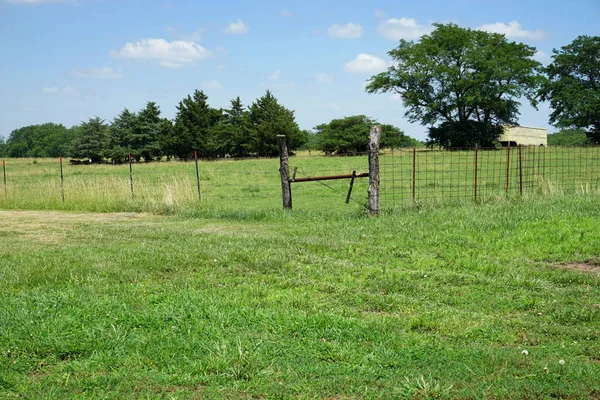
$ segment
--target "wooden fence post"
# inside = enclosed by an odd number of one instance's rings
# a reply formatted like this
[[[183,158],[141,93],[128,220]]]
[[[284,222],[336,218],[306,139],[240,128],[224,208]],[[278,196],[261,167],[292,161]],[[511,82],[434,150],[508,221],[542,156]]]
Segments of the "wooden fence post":
[[[199,171],[198,162],[197,151],[194,151],[195,166],[196,172],[197,184],[198,200],[201,201],[201,195],[200,182]]]
[[[379,189],[380,185],[379,164],[379,149],[381,130],[381,125],[375,125],[371,127],[368,148],[369,177],[368,200],[368,210],[370,215],[377,215],[379,212]]]
[[[3,169],[4,187],[4,193],[5,201],[7,198],[7,184],[6,169],[6,165],[5,160],[2,161]]]
[[[292,209],[292,199],[290,177],[289,173],[289,169],[288,152],[285,137],[285,135],[277,135],[277,139],[278,143],[280,158],[280,168],[279,168],[281,180],[282,189],[282,193],[283,209]]]
[[[64,192],[64,186],[63,167],[63,158],[61,155],[59,160],[60,166],[60,171],[61,189],[61,195],[62,201],[64,204],[65,199]]]
[[[129,170],[129,175],[131,194],[132,199],[134,199],[134,189],[132,175],[132,161],[131,154],[128,154]]]

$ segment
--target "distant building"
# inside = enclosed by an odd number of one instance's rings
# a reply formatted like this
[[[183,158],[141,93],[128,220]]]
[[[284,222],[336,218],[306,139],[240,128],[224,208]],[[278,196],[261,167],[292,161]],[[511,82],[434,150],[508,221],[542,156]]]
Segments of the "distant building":
[[[502,146],[547,146],[547,130],[543,128],[537,128],[521,126],[504,126],[504,132],[498,139]]]

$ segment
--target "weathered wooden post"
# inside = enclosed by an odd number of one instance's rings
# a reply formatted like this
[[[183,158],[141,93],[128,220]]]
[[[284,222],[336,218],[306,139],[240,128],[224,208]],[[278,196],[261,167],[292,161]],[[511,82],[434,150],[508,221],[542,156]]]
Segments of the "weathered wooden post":
[[[379,189],[380,185],[379,164],[379,147],[381,131],[381,125],[375,125],[371,127],[368,148],[369,175],[368,202],[368,210],[370,215],[377,215],[379,212]]]
[[[128,154],[129,170],[129,175],[131,194],[132,199],[134,199],[134,189],[132,175],[132,159],[131,154]]]
[[[5,201],[7,198],[7,184],[6,169],[6,165],[5,160],[2,161],[3,169],[4,187],[4,193]]]
[[[282,193],[283,209],[292,209],[292,204],[291,185],[290,180],[289,169],[288,152],[285,137],[285,135],[277,135],[277,139],[278,143],[280,158],[280,173],[282,189]]]

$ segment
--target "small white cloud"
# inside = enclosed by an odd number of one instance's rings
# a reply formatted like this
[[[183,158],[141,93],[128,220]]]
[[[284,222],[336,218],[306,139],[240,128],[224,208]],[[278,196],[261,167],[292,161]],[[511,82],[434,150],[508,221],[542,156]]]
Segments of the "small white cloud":
[[[210,81],[205,81],[200,83],[200,87],[203,89],[221,89],[222,87],[221,83],[219,81],[215,80],[208,80]]]
[[[522,39],[539,40],[544,39],[550,35],[548,33],[541,30],[529,31],[522,28],[521,24],[514,20],[507,24],[500,22],[489,24],[485,24],[478,27],[477,30],[488,31],[486,32],[504,34],[507,38],[512,39]]]
[[[391,95],[391,100],[394,101],[402,101],[402,96],[400,94],[396,93]]]
[[[430,33],[434,28],[430,25],[423,26],[425,25],[418,24],[416,20],[412,18],[401,18],[391,18],[381,22],[378,28],[378,32],[387,39],[394,40],[398,40],[402,39],[409,40],[417,39],[426,34]]]
[[[334,38],[341,39],[351,39],[360,38],[362,34],[362,27],[358,24],[349,23],[346,25],[341,25],[335,24],[328,28],[328,32],[329,36]]]
[[[338,104],[333,102],[331,102],[323,104],[323,108],[325,108],[333,110],[340,110],[342,109]]]
[[[316,75],[316,80],[321,83],[328,83],[332,82],[335,78],[333,74],[324,73],[320,73]]]
[[[283,10],[281,10],[280,15],[285,18],[293,16],[292,15],[292,14],[289,10],[285,9]]]
[[[361,53],[354,59],[345,64],[345,69],[352,73],[368,74],[377,73],[385,71],[388,67],[388,63],[379,57],[363,53]]]
[[[246,34],[249,30],[250,29],[249,25],[245,24],[242,20],[238,18],[238,20],[228,25],[224,30],[225,33],[230,34],[241,35]]]
[[[544,52],[544,51],[539,50],[533,55],[533,59],[543,64],[546,64],[550,62],[552,60],[551,59],[548,53]]]
[[[134,59],[142,61],[149,60],[158,61],[159,65],[172,68],[179,68],[193,65],[197,62],[209,57],[213,54],[195,42],[187,41],[175,41],[169,42],[164,39],[154,39],[153,38],[140,40],[134,43],[127,43],[117,52],[111,52],[111,56],[119,58]]]
[[[50,87],[45,87],[41,90],[46,93],[58,94],[59,93],[73,95],[78,95],[78,92],[72,87],[68,85],[66,87],[60,88],[56,86]]]
[[[72,71],[72,74],[79,77],[87,78],[110,79],[119,79],[123,77],[122,71],[116,71],[110,67],[103,67],[101,68],[95,68],[76,70]]]
[[[276,70],[273,74],[268,77],[268,80],[275,81],[279,80],[281,76],[281,74],[280,70]]]

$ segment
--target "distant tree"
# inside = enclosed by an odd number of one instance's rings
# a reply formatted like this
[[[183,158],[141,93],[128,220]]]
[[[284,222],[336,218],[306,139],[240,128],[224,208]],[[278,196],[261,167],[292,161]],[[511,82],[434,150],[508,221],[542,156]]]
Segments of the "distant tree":
[[[66,154],[73,138],[73,132],[61,124],[47,123],[39,125],[32,125],[20,128],[12,131],[6,143],[6,152],[11,157],[57,157]]]
[[[565,129],[555,133],[548,134],[547,139],[547,144],[550,146],[554,145],[557,146],[561,145],[564,146],[573,146],[590,144],[590,141],[586,134],[586,130],[582,129]]]
[[[399,46],[388,53],[395,62],[387,71],[371,77],[366,88],[368,93],[389,92],[399,94],[406,109],[406,117],[411,121],[435,128],[430,131],[430,143],[453,146],[461,144],[454,141],[454,132],[463,128],[468,130],[464,133],[474,136],[464,142],[484,145],[478,139],[486,140],[490,134],[499,134],[498,126],[505,124],[516,124],[520,98],[526,98],[536,107],[536,93],[544,78],[539,71],[541,64],[533,59],[536,49],[521,43],[509,42],[504,35],[462,28],[452,24],[435,24],[435,29],[431,34],[422,36],[418,42],[401,40]],[[439,138],[449,138],[446,144],[436,142]]]
[[[0,137],[0,157],[5,157],[6,151],[6,146],[5,139],[2,137]]]
[[[274,156],[278,155],[277,135],[285,135],[288,149],[291,152],[298,149],[307,139],[303,134],[295,120],[294,112],[279,104],[277,100],[268,89],[265,94],[254,102],[249,109],[249,119],[252,126],[251,136],[249,142],[249,150],[253,153],[260,156]]]
[[[126,107],[112,122],[108,131],[106,150],[103,154],[114,162],[118,163],[126,161],[128,157],[128,154],[132,153],[131,138],[133,136],[138,124],[137,114],[130,112]]]
[[[468,148],[475,147],[494,148],[497,140],[503,132],[503,127],[497,124],[492,124],[475,121],[456,121],[450,122],[446,121],[436,127],[429,128],[429,138],[427,142],[428,146],[438,146],[446,148]]]
[[[545,69],[549,79],[540,91],[541,99],[550,101],[550,105],[553,110],[550,116],[550,122],[561,128],[580,128],[585,129],[590,140],[595,143],[600,143],[600,36],[579,36],[571,44],[564,46],[559,50],[553,49],[553,61]]]
[[[159,158],[161,155],[159,143],[159,139],[162,122],[160,107],[154,102],[147,102],[146,106],[138,114],[138,119],[136,128],[133,132],[130,142],[131,147],[136,151],[136,158],[141,156],[146,161],[150,161],[154,158]]]
[[[214,127],[210,136],[211,146],[215,154],[219,156],[223,156],[228,155],[236,157],[241,157],[249,155],[251,151],[251,146],[250,141],[252,137],[252,128],[249,118],[249,112],[245,110],[239,96],[235,99],[231,100],[231,108],[221,110],[222,117]]]
[[[174,126],[172,143],[174,155],[183,159],[190,158],[196,149],[200,157],[209,157],[214,156],[214,150],[211,145],[210,135],[212,129],[221,118],[221,114],[220,110],[214,109],[207,103],[208,97],[203,91],[196,90],[192,96],[188,96],[181,101],[177,107],[177,112]]]
[[[95,162],[101,161],[105,152],[109,128],[105,121],[99,117],[92,117],[87,122],[83,122],[78,129],[78,137],[74,139],[73,148],[73,156],[80,158],[87,158]]]
[[[161,121],[159,128],[158,141],[161,156],[166,156],[168,161],[172,157],[176,155],[175,146],[174,129],[172,121],[164,117]]]
[[[316,132],[316,142],[317,148],[327,154],[357,153],[366,152],[368,143],[371,126],[378,124],[377,121],[363,115],[356,115],[338,119],[334,119],[328,123],[319,125],[314,128]],[[380,147],[403,147],[407,142],[406,137],[400,129],[386,123],[382,128],[380,143]]]

